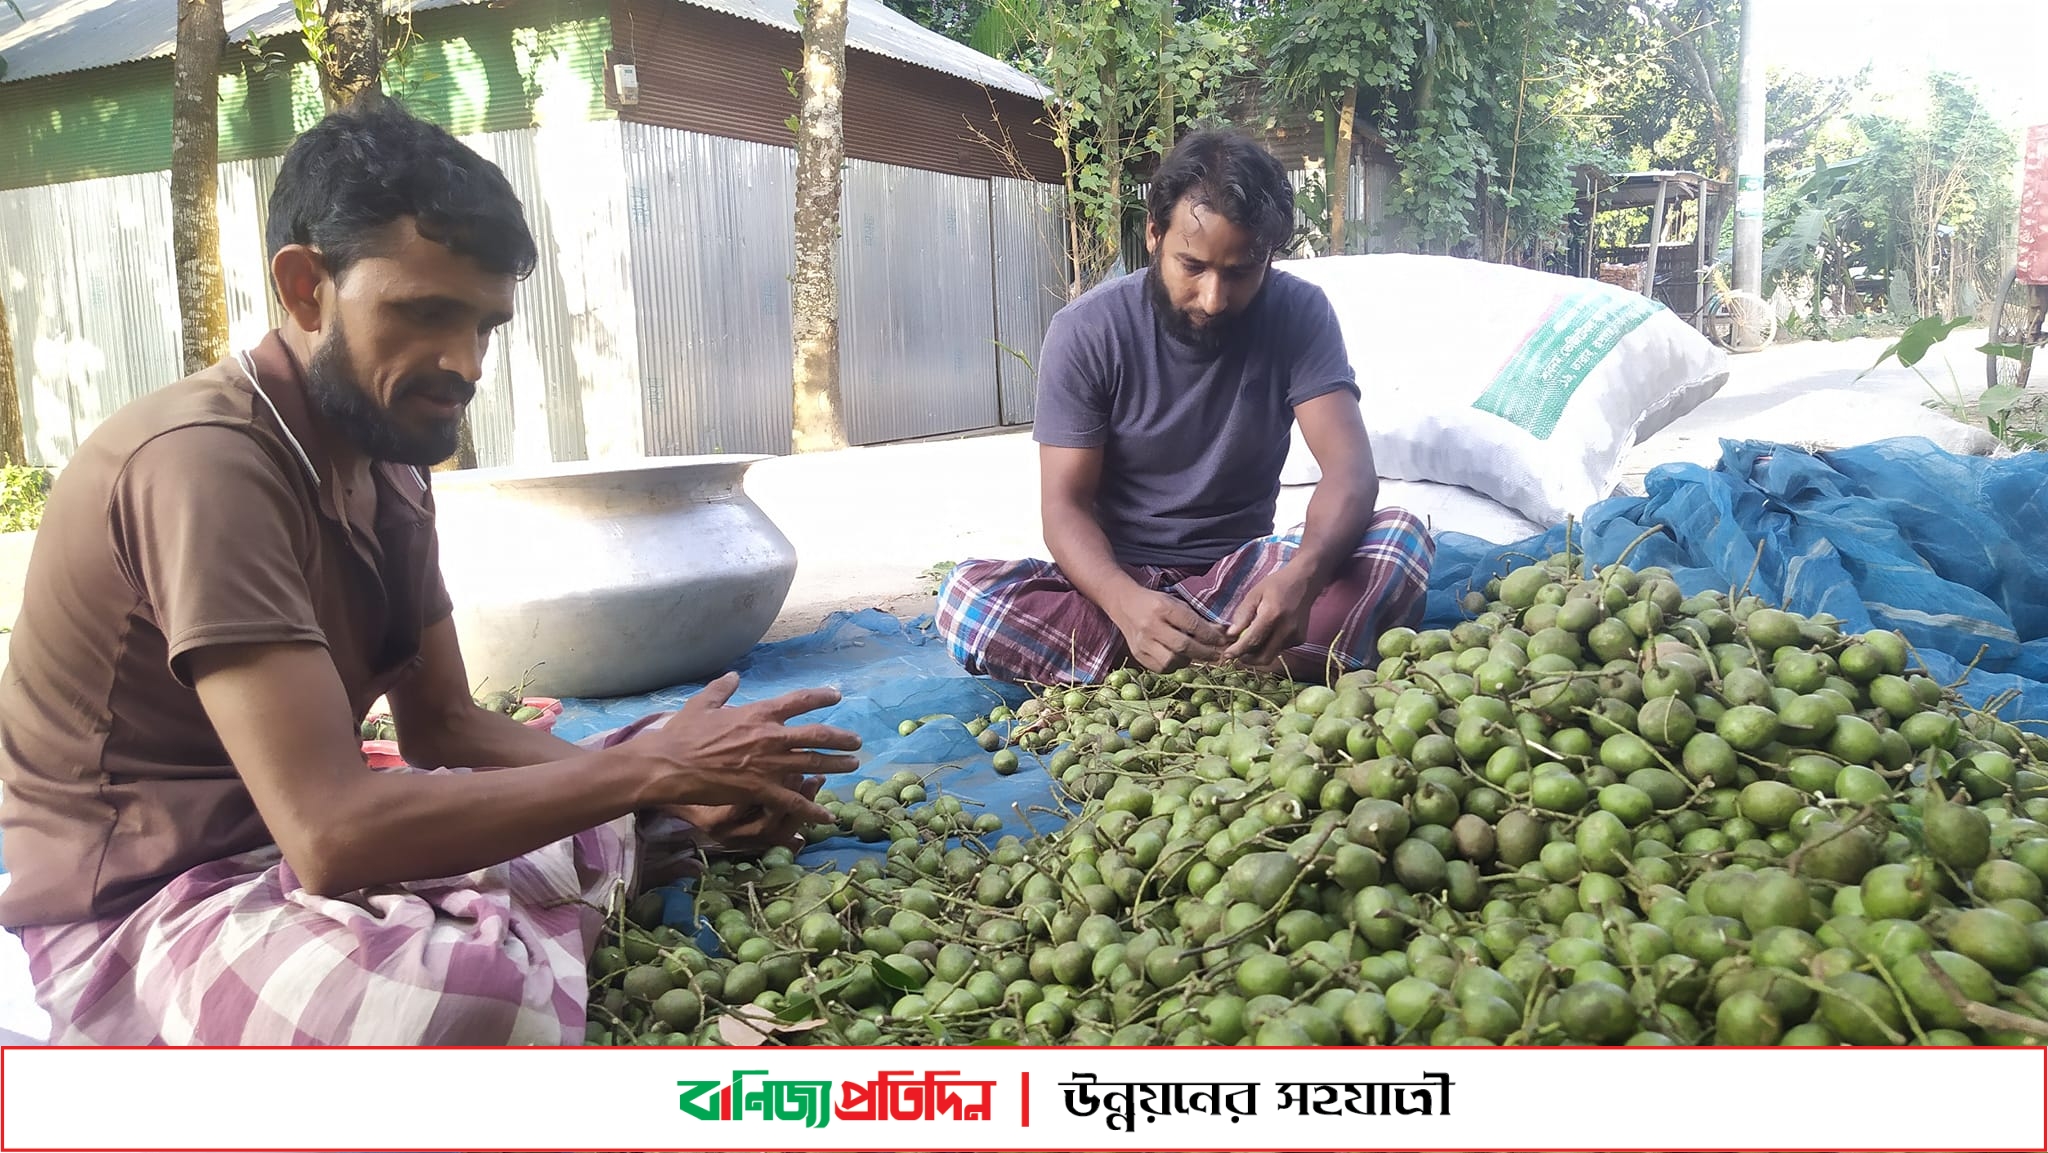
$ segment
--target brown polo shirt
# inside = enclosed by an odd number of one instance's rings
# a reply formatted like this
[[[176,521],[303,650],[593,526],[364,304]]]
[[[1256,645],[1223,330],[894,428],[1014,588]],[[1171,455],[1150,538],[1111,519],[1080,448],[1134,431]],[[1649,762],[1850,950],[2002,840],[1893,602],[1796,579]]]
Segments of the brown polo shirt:
[[[328,648],[357,717],[418,664],[422,631],[452,611],[440,574],[429,474],[404,465],[376,464],[373,524],[351,523],[348,510],[369,508],[365,494],[349,499],[322,448],[296,360],[274,331],[251,354],[261,392],[233,358],[125,406],[86,439],[54,485],[36,541],[0,691],[0,852],[12,880],[0,897],[0,926],[62,923],[127,913],[180,872],[274,842],[191,687],[187,653],[212,645],[310,641]]]

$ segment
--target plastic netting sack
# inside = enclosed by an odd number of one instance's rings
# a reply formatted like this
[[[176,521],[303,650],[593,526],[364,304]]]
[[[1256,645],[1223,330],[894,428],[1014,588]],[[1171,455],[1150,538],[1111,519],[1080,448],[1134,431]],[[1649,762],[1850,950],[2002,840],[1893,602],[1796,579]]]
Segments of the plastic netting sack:
[[[2048,535],[2048,452],[1999,459],[1953,455],[1917,437],[1817,453],[1752,441],[1725,443],[1717,468],[1669,464],[1647,474],[1645,497],[1617,497],[1594,506],[1571,532],[1595,562],[1608,564],[1647,530],[1656,530],[1629,555],[1631,565],[1670,567],[1685,592],[1742,587],[1802,614],[1831,613],[1850,629],[1893,628],[1905,635],[1937,678],[1952,681],[1977,662],[1962,692],[1975,704],[2012,689],[2021,695],[2004,717],[2048,728]],[[1544,556],[1562,549],[1567,531],[1563,526],[1507,547],[1453,534],[1440,535],[1428,610],[1429,621],[1445,626],[1459,619],[1457,598],[1505,569],[1513,555]]]

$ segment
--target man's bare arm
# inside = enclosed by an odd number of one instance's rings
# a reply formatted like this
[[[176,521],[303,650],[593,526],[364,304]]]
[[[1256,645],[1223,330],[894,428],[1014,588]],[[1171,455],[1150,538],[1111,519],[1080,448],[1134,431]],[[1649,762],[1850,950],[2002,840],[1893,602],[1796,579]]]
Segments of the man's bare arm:
[[[363,764],[346,693],[324,647],[309,642],[201,648],[188,656],[199,699],[278,845],[308,891],[334,896],[366,887],[466,873],[507,860],[641,808],[681,804],[749,804],[830,819],[790,785],[805,773],[844,772],[854,760],[811,750],[858,748],[854,734],[821,726],[784,726],[783,721],[836,701],[830,690],[811,690],[755,705],[724,708],[737,682],[729,677],[700,693],[662,729],[607,751],[576,751],[558,760],[486,774],[376,773]]]
[[[412,764],[430,767],[449,765],[494,768],[541,764],[574,756],[583,751],[579,746],[476,704],[470,692],[467,670],[452,621],[445,619],[423,631],[421,664],[417,671],[388,694],[399,736],[400,750]]]
[[[1195,660],[1214,660],[1226,642],[1222,630],[1173,596],[1144,587],[1121,567],[1095,513],[1095,498],[1102,472],[1102,450],[1041,446],[1041,508],[1045,542],[1064,575],[1118,627],[1136,660],[1155,671],[1167,671]]]
[[[388,696],[399,727],[401,750],[410,763],[429,767],[455,765],[480,770],[542,764],[576,757],[586,751],[580,746],[476,704],[468,691],[469,677],[452,621],[443,621],[424,630],[421,667]],[[733,849],[800,844],[797,835],[808,819],[804,815],[760,806],[678,804],[667,808],[720,846]],[[814,796],[823,778],[813,777],[792,785],[807,797]]]
[[[1120,605],[1146,590],[1123,569],[1098,521],[1094,503],[1102,472],[1103,450],[1040,446],[1041,512],[1046,543],[1063,574],[1093,603],[1116,620]]]
[[[1329,585],[1356,550],[1376,512],[1380,486],[1370,444],[1357,401],[1348,391],[1335,391],[1305,402],[1294,410],[1304,440],[1323,474],[1308,504],[1301,546],[1291,564],[1301,566],[1312,590],[1311,599]]]
[[[1339,390],[1297,405],[1295,414],[1305,441],[1324,473],[1309,503],[1300,547],[1289,562],[1260,581],[1238,607],[1231,629],[1234,640],[1223,656],[1268,668],[1288,649],[1305,640],[1313,604],[1355,552],[1374,515],[1378,497],[1378,478],[1357,402],[1348,392]]]

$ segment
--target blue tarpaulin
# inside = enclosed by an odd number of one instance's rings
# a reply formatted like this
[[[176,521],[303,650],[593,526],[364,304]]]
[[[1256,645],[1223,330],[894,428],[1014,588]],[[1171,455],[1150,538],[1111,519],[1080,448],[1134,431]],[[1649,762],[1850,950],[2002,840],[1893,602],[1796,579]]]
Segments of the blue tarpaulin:
[[[1570,531],[1594,562],[1610,563],[1646,530],[1658,530],[1628,557],[1632,567],[1669,567],[1686,593],[1742,588],[1801,614],[1832,613],[1852,632],[1885,627],[1904,633],[1935,677],[1951,682],[1977,661],[1962,694],[1976,705],[2010,689],[2022,694],[2003,717],[2048,722],[2048,452],[1994,459],[1950,454],[1921,438],[1907,438],[1818,453],[1758,442],[1725,442],[1718,466],[1665,465],[1648,474],[1645,497],[1611,499],[1593,507]],[[1546,556],[1563,548],[1566,529],[1561,525],[1536,538],[1505,547],[1450,533],[1441,537],[1428,610],[1431,624],[1458,620],[1457,599],[1464,593],[1527,555]]]
[[[965,722],[1004,704],[1014,706],[1026,699],[1023,690],[966,674],[951,658],[927,617],[908,623],[879,610],[836,614],[812,634],[756,647],[735,669],[741,677],[735,703],[762,700],[802,688],[831,687],[841,692],[842,702],[802,719],[849,729],[864,740],[859,771],[828,780],[826,787],[849,799],[859,779],[882,780],[906,770],[930,779],[931,787],[959,797],[974,812],[993,812],[1005,818],[1005,832],[1022,836],[1063,823],[1060,816],[1029,812],[1033,806],[1052,808],[1057,803],[1037,757],[1019,750],[1021,771],[1006,778],[995,773],[991,757],[964,728]],[[647,714],[678,708],[702,686],[690,685],[637,697],[608,700],[566,700],[554,732],[573,741],[622,725]],[[887,846],[841,838],[805,850],[804,863],[847,865],[863,854],[880,855]],[[909,736],[898,735],[900,722],[936,716]]]
[[[965,722],[1005,703],[1014,707],[1026,698],[1023,690],[967,675],[951,658],[927,617],[908,622],[874,609],[834,615],[813,634],[758,646],[736,667],[741,681],[734,702],[759,701],[801,688],[830,687],[840,691],[841,703],[802,718],[853,730],[864,740],[859,771],[828,780],[826,787],[849,799],[859,779],[881,780],[908,770],[926,779],[929,794],[959,797],[970,813],[992,812],[1004,818],[1004,833],[1024,837],[1063,826],[1050,781],[1039,758],[1019,750],[1021,770],[1008,778],[995,773],[992,758],[964,728]],[[689,685],[637,697],[606,700],[566,700],[554,732],[572,741],[624,725],[643,715],[680,708],[702,685]],[[881,857],[887,845],[841,837],[807,847],[798,860],[807,866],[846,868],[862,855]],[[682,926],[694,923],[688,882],[666,888],[665,921]],[[897,732],[902,720],[936,717],[906,737]],[[717,947],[707,927],[697,935],[705,949]]]

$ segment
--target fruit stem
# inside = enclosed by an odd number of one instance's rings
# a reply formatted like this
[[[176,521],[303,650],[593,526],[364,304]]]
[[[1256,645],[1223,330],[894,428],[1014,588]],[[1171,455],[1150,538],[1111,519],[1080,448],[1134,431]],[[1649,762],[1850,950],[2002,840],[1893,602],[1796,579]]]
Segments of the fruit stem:
[[[1918,955],[1930,976],[1968,1022],[1981,1028],[2008,1029],[2041,1038],[2048,1038],[2048,1023],[2023,1016],[1970,1000],[1960,989],[1946,971],[1937,964],[1929,953],[1922,951]]]
[[[1731,600],[1738,601],[1747,596],[1754,578],[1760,566],[1764,551],[1765,541],[1759,538],[1752,564],[1741,586],[1740,591],[1732,596]]]
[[[1309,870],[1305,866],[1298,869],[1287,887],[1274,904],[1270,906],[1253,922],[1219,942],[1183,948],[1178,956],[1183,959],[1213,949],[1228,949],[1266,926],[1278,918],[1282,910],[1287,907]],[[1317,856],[1336,830],[1337,826],[1328,826],[1308,852],[1311,859]]]
[[[1808,976],[1786,971],[1787,978],[1810,989],[1823,998],[1834,997],[1848,1001],[1877,1027],[1893,1046],[1905,1045],[1905,1037],[1892,1028],[1871,1008],[1860,1001],[1846,997],[1831,987]]]
[[[1864,958],[1888,987],[1900,1008],[1915,1039],[1923,1045],[1928,1044],[1928,1039],[1918,1020],[1911,1002],[1886,966],[1868,951],[1861,951]]]

